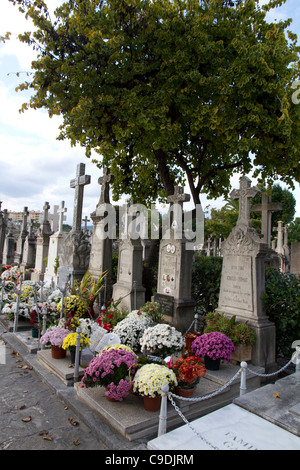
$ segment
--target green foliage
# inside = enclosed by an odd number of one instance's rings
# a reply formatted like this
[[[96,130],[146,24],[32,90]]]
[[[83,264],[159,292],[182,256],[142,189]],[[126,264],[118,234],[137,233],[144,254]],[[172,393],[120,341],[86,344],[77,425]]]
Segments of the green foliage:
[[[9,0],[34,22],[35,31],[19,35],[19,39],[39,51],[39,57],[32,63],[33,79],[18,86],[20,90],[30,90],[34,93],[29,103],[23,105],[22,110],[44,108],[48,110],[49,116],[59,115],[63,117],[59,139],[69,139],[72,145],[79,144],[86,148],[87,157],[94,151],[96,165],[109,167],[114,176],[113,195],[116,201],[124,192],[142,203],[154,201],[174,192],[174,185],[183,185],[185,175],[188,180],[194,202],[199,204],[201,191],[213,198],[229,193],[231,175],[236,172],[248,173],[255,166],[254,177],[259,176],[272,180],[280,178],[289,184],[300,179],[299,154],[300,107],[292,103],[293,83],[299,77],[297,37],[291,33],[288,40],[285,35],[290,20],[267,24],[264,9],[271,9],[285,1],[274,0],[262,9],[256,0],[202,0],[198,1],[180,0],[68,0],[57,8],[52,22],[45,2],[40,0]]]
[[[218,331],[224,334],[232,340],[235,345],[241,344],[252,345],[255,341],[256,336],[254,331],[249,327],[247,323],[236,322],[236,316],[232,316],[231,318],[226,318],[223,314],[219,313],[211,313],[211,312],[206,315],[206,319],[207,325],[204,331],[206,333]]]
[[[273,268],[266,268],[266,275],[265,292],[263,298],[265,311],[270,320],[276,324],[276,341],[278,353],[286,357],[290,357],[295,352],[292,348],[292,342],[300,339],[300,281],[295,275],[288,273],[283,273]]]
[[[291,232],[289,234],[289,243],[296,242],[300,242],[300,217],[298,217],[290,224],[289,228]]]
[[[196,303],[196,307],[204,313],[208,313],[217,308],[220,286],[222,263],[222,257],[208,257],[202,256],[197,253],[195,255],[195,260],[193,265],[192,278],[192,297]]]

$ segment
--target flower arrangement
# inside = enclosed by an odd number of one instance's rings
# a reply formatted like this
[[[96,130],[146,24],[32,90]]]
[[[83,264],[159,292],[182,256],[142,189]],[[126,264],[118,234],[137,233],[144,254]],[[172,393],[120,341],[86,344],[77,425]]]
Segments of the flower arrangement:
[[[72,333],[68,332],[70,333],[64,338],[62,346],[63,349],[68,349],[71,351],[75,351],[76,349],[77,333]],[[80,350],[82,347],[86,347],[90,345],[90,339],[85,336],[81,333],[80,334]]]
[[[204,365],[199,357],[192,355],[194,356],[180,357],[173,365],[172,362],[168,364],[175,374],[180,388],[189,389],[194,388],[199,382],[201,377],[202,377],[206,374],[206,370]]]
[[[93,320],[88,318],[79,318],[78,321],[78,325],[81,329],[81,333],[87,337],[90,338],[93,332],[96,328],[99,328],[97,323]]]
[[[113,331],[115,334],[119,336],[121,343],[131,348],[134,352],[139,352],[141,347],[140,342],[145,330],[146,326],[145,321],[137,319],[126,318],[119,322],[116,326]]]
[[[185,343],[183,335],[173,327],[167,324],[157,324],[157,325],[150,327],[145,330],[140,342],[142,350],[145,349],[147,354],[151,354],[162,357],[173,354],[175,352],[181,349]]]
[[[191,346],[191,352],[197,356],[202,357],[208,356],[212,359],[223,359],[227,361],[231,361],[231,354],[235,351],[235,347],[231,339],[224,334],[219,332],[209,332],[197,337],[193,342]]]
[[[66,297],[64,299],[64,315],[68,316],[69,315],[74,316],[75,314],[79,317],[82,317],[86,312],[85,306],[78,296],[74,295],[70,295],[72,296]],[[58,312],[60,313],[62,304],[61,300],[60,300],[57,305]]]
[[[149,321],[149,323],[155,324],[156,323],[161,323],[163,319],[163,313],[162,313],[160,304],[157,302],[146,302],[144,306],[140,308],[140,312],[146,314]]]
[[[169,385],[170,390],[177,386],[177,379],[175,373],[171,369],[166,366],[158,364],[144,364],[136,373],[134,379],[133,391],[143,396],[147,396],[154,397],[161,395],[161,388],[165,385]]]
[[[45,334],[41,336],[40,341],[42,344],[46,345],[50,344],[51,346],[62,347],[64,339],[70,334],[70,331],[66,329],[57,327],[56,328],[47,330]]]
[[[17,302],[11,302],[5,304],[2,310],[2,313],[7,314],[9,319],[13,321],[14,318]],[[31,306],[27,303],[21,302],[19,304],[19,316],[22,316],[26,318],[30,319],[30,310]]]
[[[223,333],[230,338],[233,342],[236,347],[239,344],[243,344],[252,345],[255,341],[256,335],[254,331],[248,326],[247,322],[243,323],[236,321],[236,316],[233,316],[230,318],[225,317],[224,315],[218,312],[209,312],[206,316],[207,325],[203,333],[215,332],[216,331]]]
[[[81,382],[82,386],[87,387],[102,386],[107,387],[106,396],[121,401],[128,393],[130,389],[130,382],[125,380],[130,372],[134,372],[137,365],[137,357],[133,351],[128,348],[119,347],[120,345],[115,346],[117,347],[109,347],[102,350],[101,354],[93,358],[85,370]],[[125,382],[129,382],[126,385]]]
[[[18,285],[20,275],[21,275],[20,271],[18,267],[19,266],[8,266],[6,270],[1,274],[1,279],[4,280],[9,280],[17,283]]]
[[[105,329],[109,332],[111,332],[117,324],[125,318],[127,314],[119,309],[118,306],[121,301],[122,300],[118,300],[117,302],[112,301],[108,304],[107,308],[102,308],[99,317],[97,318],[97,322],[101,327]]]

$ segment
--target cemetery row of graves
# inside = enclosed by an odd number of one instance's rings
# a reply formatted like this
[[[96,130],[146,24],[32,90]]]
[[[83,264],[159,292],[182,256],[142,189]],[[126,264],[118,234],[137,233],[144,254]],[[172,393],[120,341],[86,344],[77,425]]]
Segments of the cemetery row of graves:
[[[197,386],[209,370],[218,371],[227,363],[239,364],[246,360],[267,373],[277,369],[277,351],[278,341],[287,346],[287,356],[292,352],[293,342],[298,339],[299,327],[297,300],[299,296],[299,280],[292,274],[284,272],[284,254],[270,247],[267,236],[263,238],[252,228],[250,217],[250,201],[259,191],[246,176],[240,179],[240,188],[232,191],[231,196],[239,200],[239,217],[236,225],[221,247],[217,273],[202,279],[203,286],[197,290],[197,279],[209,258],[186,248],[187,241],[184,237],[178,238],[175,230],[171,229],[168,236],[160,240],[156,291],[150,301],[146,301],[143,280],[144,247],[141,240],[130,236],[129,229],[118,242],[118,262],[116,279],[112,278],[113,239],[105,236],[105,221],[103,205],[109,204],[109,186],[113,178],[107,170],[99,181],[101,188],[100,199],[92,215],[93,231],[91,240],[81,224],[84,186],[90,181],[83,164],[79,164],[75,178],[70,185],[75,191],[73,225],[70,233],[63,232],[62,227],[65,208],[62,201],[57,231],[52,230],[48,219],[49,204],[45,203],[43,221],[36,235],[31,224],[28,231],[27,212],[25,207],[22,227],[9,264],[7,258],[10,234],[6,229],[2,212],[2,236],[1,318],[7,320],[15,333],[21,328],[30,326],[42,349],[51,350],[51,357],[58,361],[65,360],[74,365],[76,349],[81,352],[79,360],[83,370],[80,381],[82,388],[105,388],[105,398],[121,402],[130,394],[160,399],[164,384],[178,396],[193,396]],[[175,203],[181,207],[188,198],[179,187],[170,199],[170,209]],[[193,296],[197,291],[203,306],[206,300],[208,306],[199,313]],[[275,295],[283,294],[285,298],[275,302]],[[290,318],[285,329],[279,323]],[[283,230],[279,230],[279,240],[283,239]],[[209,296],[208,283],[213,293]],[[284,284],[281,275],[287,276]]]

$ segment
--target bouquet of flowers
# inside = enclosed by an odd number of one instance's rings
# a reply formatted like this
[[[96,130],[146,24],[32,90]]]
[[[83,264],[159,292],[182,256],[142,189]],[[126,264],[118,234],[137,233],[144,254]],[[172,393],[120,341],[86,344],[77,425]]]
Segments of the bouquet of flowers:
[[[116,302],[111,301],[108,305],[107,308],[102,308],[99,316],[97,319],[97,323],[103,328],[110,332],[113,330],[116,325],[126,317],[126,313],[123,313],[118,307],[118,306],[121,301],[120,300]]]
[[[145,322],[142,320],[126,318],[117,324],[113,331],[115,334],[119,336],[121,343],[129,347],[136,352],[140,352],[140,340],[144,333],[146,326]]]
[[[179,350],[183,347],[185,343],[183,335],[173,327],[167,324],[157,324],[156,326],[150,327],[145,330],[140,342],[142,350],[145,349],[147,354],[152,354],[161,357],[167,356]]]
[[[130,389],[130,382],[126,380],[127,376],[132,372],[134,372],[137,365],[137,357],[133,351],[128,348],[118,347],[121,345],[113,345],[103,349],[100,355],[91,360],[88,367],[84,370],[84,375],[81,381],[82,386],[87,387],[102,386],[107,387],[106,396],[122,401],[123,399],[128,393]]]
[[[158,364],[144,364],[136,373],[134,379],[133,392],[136,392],[143,396],[145,395],[153,397],[161,395],[161,388],[165,385],[169,385],[169,388],[172,389],[177,385],[177,381],[175,373],[171,369],[166,366]]]
[[[14,282],[18,284],[20,275],[21,275],[20,271],[18,266],[8,266],[6,270],[1,274],[1,279],[4,280],[9,280]]]
[[[193,356],[182,357],[177,360],[174,365],[172,362],[168,364],[175,374],[180,388],[188,389],[193,388],[199,383],[200,378],[206,374],[206,370],[204,365],[199,357],[193,355]]]
[[[227,361],[231,361],[231,355],[235,350],[234,342],[224,334],[219,332],[210,332],[197,337],[193,342],[191,346],[191,352],[197,356],[202,357],[208,356],[212,359],[223,359]]]
[[[70,331],[66,329],[57,327],[56,328],[47,330],[45,334],[41,336],[40,341],[42,344],[46,345],[50,344],[50,345],[58,347],[62,347],[64,339],[70,334]]]
[[[75,351],[76,349],[77,333],[72,333],[68,332],[70,333],[64,338],[62,346],[63,349],[68,349],[71,351]],[[90,339],[85,336],[81,333],[80,336],[80,350],[82,347],[86,347],[90,345]]]
[[[162,322],[163,317],[163,313],[162,313],[160,304],[157,302],[146,302],[144,306],[139,309],[142,314],[146,314],[149,323],[152,324],[158,323]]]

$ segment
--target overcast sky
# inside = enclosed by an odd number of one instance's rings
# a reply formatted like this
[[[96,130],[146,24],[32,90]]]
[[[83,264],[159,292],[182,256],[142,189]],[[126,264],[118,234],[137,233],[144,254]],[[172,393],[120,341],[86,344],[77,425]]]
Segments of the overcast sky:
[[[26,79],[26,75],[21,73],[18,78],[16,72],[27,72],[31,70],[31,61],[35,59],[35,54],[27,44],[20,43],[17,39],[17,35],[22,32],[31,30],[31,25],[19,11],[7,0],[1,0],[0,35],[4,35],[8,31],[12,32],[11,40],[0,44],[0,197],[3,209],[22,211],[25,206],[30,210],[38,210],[42,211],[45,201],[49,201],[51,214],[54,205],[59,205],[64,199],[67,210],[67,222],[72,224],[74,196],[74,189],[70,189],[70,180],[75,177],[77,164],[86,163],[86,174],[91,175],[91,184],[86,186],[84,192],[83,217],[88,216],[94,211],[100,195],[100,187],[97,182],[102,173],[85,155],[84,149],[80,147],[72,149],[68,141],[57,141],[58,129],[60,118],[49,118],[45,110],[30,110],[20,114],[19,110],[22,104],[28,100],[29,94],[25,92],[15,92],[15,88]],[[293,18],[292,31],[297,33],[300,41],[300,0],[287,0],[286,4],[276,10],[276,14],[271,19],[278,19]],[[201,196],[203,210],[208,205],[219,208],[224,204],[223,199],[213,200],[207,200],[206,196]],[[300,185],[296,183],[296,189],[293,193],[297,201],[296,216],[300,217]],[[45,0],[53,8],[63,3],[63,0]],[[233,187],[238,188],[238,176],[232,180]],[[184,208],[189,208],[187,203]]]

